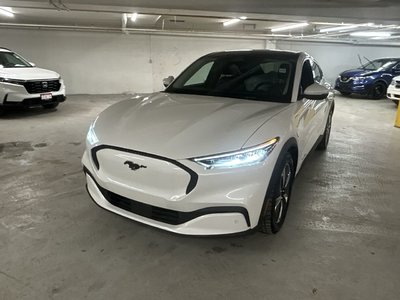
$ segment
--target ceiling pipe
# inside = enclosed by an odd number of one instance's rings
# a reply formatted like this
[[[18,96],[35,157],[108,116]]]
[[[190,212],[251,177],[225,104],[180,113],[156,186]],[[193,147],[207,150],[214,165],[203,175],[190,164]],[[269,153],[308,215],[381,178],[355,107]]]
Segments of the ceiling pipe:
[[[297,36],[290,36],[286,37],[269,34],[233,34],[206,32],[180,31],[171,31],[155,29],[126,28],[123,32],[125,33],[154,35],[165,36],[196,37],[216,38],[258,40],[287,41],[302,42],[323,43],[344,44],[366,46],[380,46],[399,47],[400,43],[388,43],[366,42],[359,42],[352,40],[321,39]],[[121,33],[121,28],[105,27],[77,26],[55,25],[26,24],[6,23],[0,23],[0,28],[24,29],[55,30],[71,31],[84,32],[92,32]]]

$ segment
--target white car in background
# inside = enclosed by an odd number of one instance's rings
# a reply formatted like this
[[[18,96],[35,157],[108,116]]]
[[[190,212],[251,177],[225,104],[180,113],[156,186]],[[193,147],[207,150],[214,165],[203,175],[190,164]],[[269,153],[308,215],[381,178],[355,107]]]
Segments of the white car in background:
[[[42,106],[45,108],[55,108],[61,102],[65,101],[65,86],[59,74],[53,71],[37,68],[34,64],[30,63],[17,54],[5,48],[0,48],[0,109],[12,106],[22,106],[27,107]]]
[[[293,181],[305,158],[316,145],[321,149],[326,149],[329,139],[334,108],[334,94],[323,78],[322,71],[312,57],[307,54],[283,51],[251,50],[213,53],[201,58],[188,67],[177,79],[169,78],[164,81],[166,91],[144,96],[138,96],[111,106],[101,113],[91,125],[87,137],[87,148],[82,159],[89,194],[99,206],[122,216],[175,233],[199,235],[228,234],[246,231],[257,227],[264,233],[277,233],[283,225],[291,196]]]
[[[396,76],[398,77],[394,77],[392,81],[387,90],[387,98],[391,100],[397,105],[399,105],[400,97],[400,76]]]

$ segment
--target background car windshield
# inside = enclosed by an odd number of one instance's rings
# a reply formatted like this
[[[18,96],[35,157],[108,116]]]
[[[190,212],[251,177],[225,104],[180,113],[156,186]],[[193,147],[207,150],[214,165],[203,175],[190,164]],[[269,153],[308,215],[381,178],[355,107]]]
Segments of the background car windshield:
[[[7,68],[29,67],[32,67],[28,62],[21,57],[14,53],[10,52],[0,52],[0,67]]]
[[[363,69],[368,70],[372,70],[385,69],[395,64],[397,62],[395,61],[386,59],[384,60],[380,59],[382,60],[376,60],[369,62],[361,67]]]
[[[284,102],[291,102],[295,68],[295,59],[289,61],[286,57],[281,59],[275,56],[272,58],[267,55],[231,55],[222,56],[207,56],[200,59],[187,68],[166,90],[166,92],[175,93],[194,94],[238,98],[263,101]]]

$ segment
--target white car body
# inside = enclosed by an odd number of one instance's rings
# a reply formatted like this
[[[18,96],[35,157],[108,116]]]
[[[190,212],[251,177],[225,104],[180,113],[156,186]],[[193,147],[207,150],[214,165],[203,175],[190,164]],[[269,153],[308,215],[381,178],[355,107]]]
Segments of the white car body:
[[[398,106],[400,99],[400,76],[396,76],[398,77],[394,77],[392,81],[387,90],[387,98],[391,100],[397,104]]]
[[[294,79],[294,88],[290,103],[267,102],[188,94],[156,93],[146,96],[138,96],[111,106],[100,114],[90,127],[87,140],[87,148],[82,159],[89,194],[99,206],[130,219],[180,234],[201,235],[229,234],[246,231],[257,226],[269,182],[279,156],[291,146],[296,146],[298,150],[296,169],[297,173],[306,157],[324,132],[329,114],[333,109],[333,91],[324,100],[297,99],[303,62],[314,60],[305,53],[297,53],[298,59]],[[207,168],[192,159],[221,153],[232,152],[262,144],[274,138],[280,139],[265,160],[257,164],[235,168]],[[164,222],[171,216],[180,216],[180,223]],[[135,170],[127,162],[136,162]],[[135,208],[142,213],[135,213]],[[114,200],[110,201],[111,194]]]
[[[4,67],[0,59],[0,106],[24,106],[28,107],[54,104],[65,101],[65,85],[59,74],[53,71],[39,68],[29,63],[24,67]],[[14,52],[0,47],[0,56],[5,53],[14,54]],[[19,55],[18,57],[22,59]]]

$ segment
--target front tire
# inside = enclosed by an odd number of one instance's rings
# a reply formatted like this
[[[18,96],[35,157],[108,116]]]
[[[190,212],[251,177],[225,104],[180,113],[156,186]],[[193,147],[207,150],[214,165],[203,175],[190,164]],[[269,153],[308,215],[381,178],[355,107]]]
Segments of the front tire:
[[[385,84],[381,82],[378,82],[374,84],[369,93],[369,97],[372,99],[377,100],[382,99],[386,94],[387,88]]]
[[[264,233],[269,234],[275,234],[279,232],[284,222],[290,201],[291,193],[295,172],[293,159],[291,153],[286,153],[282,160],[278,164],[274,171],[270,181],[259,220],[259,230]]]

